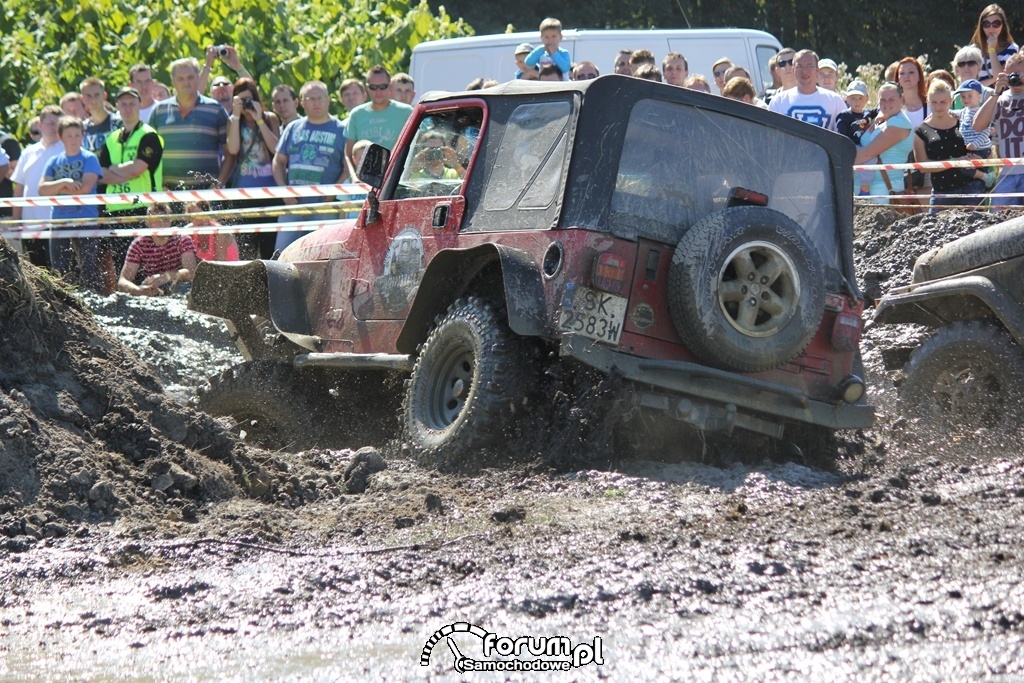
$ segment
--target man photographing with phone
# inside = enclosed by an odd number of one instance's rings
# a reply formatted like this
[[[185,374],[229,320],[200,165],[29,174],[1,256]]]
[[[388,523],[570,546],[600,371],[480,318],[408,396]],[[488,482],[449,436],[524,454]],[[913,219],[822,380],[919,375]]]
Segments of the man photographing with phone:
[[[974,131],[985,131],[993,123],[997,126],[1001,159],[1024,157],[1024,53],[1016,53],[1007,60],[1004,71],[997,75],[994,85],[997,96],[988,98],[974,117],[973,125]],[[999,181],[992,193],[998,197],[993,200],[994,206],[1024,205],[1024,196],[998,196],[1002,194],[1024,193],[1024,166],[1003,167]]]

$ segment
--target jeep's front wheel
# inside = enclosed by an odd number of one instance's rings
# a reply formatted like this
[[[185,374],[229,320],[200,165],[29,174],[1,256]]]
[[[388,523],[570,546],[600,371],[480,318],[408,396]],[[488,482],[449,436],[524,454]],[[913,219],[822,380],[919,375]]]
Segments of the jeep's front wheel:
[[[513,419],[515,406],[525,395],[528,374],[523,348],[496,306],[476,297],[454,302],[431,331],[421,349],[410,379],[405,400],[403,423],[404,440],[414,455],[423,462],[434,464],[442,462],[453,464],[478,450],[502,441]]]
[[[980,428],[997,429],[1016,425],[1024,392],[1024,354],[1006,330],[991,323],[976,320],[955,322],[939,329],[914,351],[905,369],[906,377],[900,388],[900,397],[906,408],[928,425],[951,431],[974,431]]]
[[[814,246],[800,226],[781,212],[759,207],[733,207],[711,215],[689,228],[678,244],[671,264],[668,297],[671,316],[681,340],[704,362],[723,369],[746,372],[765,371],[779,366],[801,353],[817,331],[823,315],[825,298],[823,265]]]
[[[213,416],[231,417],[240,432],[245,431],[245,440],[271,450],[290,449],[309,440],[312,430],[309,408],[299,388],[296,372],[290,365],[280,362],[257,360],[242,363],[209,380],[210,386],[199,393],[197,404],[200,409]]]

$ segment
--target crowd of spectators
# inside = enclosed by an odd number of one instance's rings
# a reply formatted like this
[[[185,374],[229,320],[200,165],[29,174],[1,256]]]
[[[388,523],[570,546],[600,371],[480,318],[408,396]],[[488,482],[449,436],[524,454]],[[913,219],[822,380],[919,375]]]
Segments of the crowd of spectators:
[[[1004,9],[994,3],[982,11],[970,43],[956,51],[948,70],[936,69],[927,74],[919,59],[907,56],[888,66],[885,83],[877,89],[877,103],[871,104],[869,85],[859,78],[843,83],[839,64],[808,49],[783,48],[768,63],[773,84],[761,93],[748,71],[726,55],[712,64],[711,82],[702,74],[690,74],[685,56],[673,51],[663,57],[659,70],[656,56],[646,49],[620,51],[613,61],[613,72],[724,96],[846,135],[858,147],[856,164],[919,162],[1020,157],[1024,140],[1024,88],[1020,80],[1024,71],[1024,56],[1019,56]],[[1017,167],[1005,168],[1000,176],[989,167],[934,172],[857,172],[853,193],[879,203],[891,201],[907,213],[929,204],[933,212],[945,207],[982,205],[994,185],[995,206],[1024,205],[1024,198],[1012,195],[1024,191],[1024,171]],[[541,47],[524,43],[515,48],[516,78],[546,80],[546,69],[558,69],[556,79],[586,80],[599,76],[598,67],[589,61],[568,65],[569,53],[560,47],[561,25],[556,19],[546,19],[540,26]]]
[[[324,82],[313,80],[296,89],[285,82],[271,88],[268,109],[257,83],[231,45],[208,47],[202,64],[190,56],[173,61],[169,69],[171,90],[157,81],[149,64],[133,65],[111,101],[106,83],[92,76],[29,121],[30,143],[23,149],[16,139],[0,130],[0,197],[98,193],[132,194],[164,189],[324,184],[354,180],[359,153],[372,142],[392,148],[411,113],[416,94],[412,78],[375,65],[364,78],[343,80],[336,96],[346,116],[331,115],[331,93]],[[868,84],[859,79],[846,82],[839,64],[808,49],[783,48],[769,62],[773,85],[762,90],[748,71],[725,55],[713,64],[711,78],[691,73],[685,55],[671,51],[659,60],[649,50],[621,50],[613,59],[612,72],[734,99],[846,135],[857,147],[856,164],[1021,157],[1024,140],[1024,63],[1002,7],[991,5],[982,10],[971,42],[956,51],[948,69],[926,70],[919,60],[907,56],[890,65],[873,104]],[[107,294],[115,288],[134,294],[155,294],[167,283],[188,282],[193,258],[269,258],[302,234],[284,231],[231,238],[198,234],[182,239],[73,238],[13,243],[36,263],[67,273],[75,271],[80,285]],[[999,175],[984,167],[932,173],[857,172],[853,194],[886,203],[889,195],[920,196],[936,210],[952,205],[975,206],[994,185],[998,206],[1024,203],[1024,168],[1008,167]],[[165,224],[174,217],[197,228],[216,225],[206,204],[196,203],[175,214],[165,205],[109,204],[102,206],[0,208],[0,216],[21,219],[27,229],[57,219],[77,219],[68,229],[102,226],[113,229]],[[561,22],[549,17],[540,26],[538,47],[525,42],[514,49],[515,78],[530,80],[588,80],[600,77],[599,65],[589,61],[574,62],[561,44]],[[247,203],[238,220],[244,223],[334,218],[339,213],[323,206],[268,218],[272,205],[319,203],[315,197]],[[469,91],[498,83],[480,78],[467,85]],[[180,268],[161,271],[174,251]]]

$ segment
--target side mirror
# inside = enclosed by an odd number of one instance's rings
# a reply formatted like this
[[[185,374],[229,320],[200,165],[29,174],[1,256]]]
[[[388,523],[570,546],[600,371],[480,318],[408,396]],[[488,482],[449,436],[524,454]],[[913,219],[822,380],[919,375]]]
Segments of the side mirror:
[[[385,172],[389,161],[390,151],[386,148],[377,144],[372,144],[365,151],[360,161],[357,173],[359,179],[374,188],[378,189],[382,186]]]

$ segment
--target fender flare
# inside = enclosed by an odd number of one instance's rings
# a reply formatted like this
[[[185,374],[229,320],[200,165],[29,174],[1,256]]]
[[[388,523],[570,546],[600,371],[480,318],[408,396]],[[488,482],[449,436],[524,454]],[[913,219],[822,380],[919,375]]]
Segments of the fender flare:
[[[938,327],[966,317],[992,317],[999,320],[1019,345],[1024,346],[1024,309],[1005,288],[983,276],[974,275],[961,277],[949,278],[913,285],[891,292],[881,299],[872,318],[872,324],[915,323],[933,327]],[[957,311],[966,310],[974,315],[956,315]],[[978,315],[987,312],[991,315]]]
[[[290,262],[255,260],[246,262],[200,262],[197,267],[192,287],[188,299],[189,309],[225,319],[232,324],[247,358],[262,358],[265,354],[260,350],[264,345],[250,316],[255,315],[269,320],[275,330],[301,348],[315,352],[320,350],[320,339],[312,334],[312,328],[308,317],[304,287],[297,268]]]
[[[421,281],[404,326],[396,342],[397,350],[402,353],[414,353],[417,345],[425,339],[435,316],[444,312],[449,303],[465,293],[477,275],[493,264],[497,264],[501,274],[504,301],[511,330],[519,336],[546,336],[549,332],[546,298],[540,268],[533,256],[524,251],[499,244],[490,243],[467,249],[442,250],[432,259]]]

